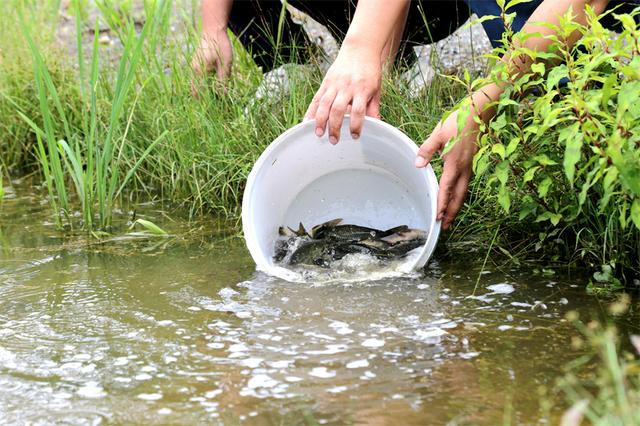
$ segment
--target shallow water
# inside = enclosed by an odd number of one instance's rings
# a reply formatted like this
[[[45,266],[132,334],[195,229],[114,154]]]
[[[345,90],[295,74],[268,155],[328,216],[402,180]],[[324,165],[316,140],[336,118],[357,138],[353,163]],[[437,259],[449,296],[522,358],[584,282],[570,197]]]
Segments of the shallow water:
[[[100,424],[123,423],[172,424],[216,423],[233,424],[501,424],[506,412],[514,423],[536,424],[545,421],[537,389],[542,385],[552,386],[565,364],[579,355],[569,347],[574,328],[562,318],[570,310],[577,310],[585,317],[602,313],[600,301],[585,294],[582,280],[558,273],[547,277],[528,269],[504,269],[492,264],[480,273],[484,248],[456,260],[436,260],[418,277],[332,284],[294,284],[257,274],[240,238],[227,238],[210,225],[194,233],[197,224],[181,225],[164,220],[157,205],[145,206],[143,213],[176,235],[172,238],[124,236],[89,246],[81,237],[65,237],[53,229],[47,205],[29,192],[10,193],[0,209],[0,420],[12,424]],[[620,325],[637,323],[637,318],[621,317]]]

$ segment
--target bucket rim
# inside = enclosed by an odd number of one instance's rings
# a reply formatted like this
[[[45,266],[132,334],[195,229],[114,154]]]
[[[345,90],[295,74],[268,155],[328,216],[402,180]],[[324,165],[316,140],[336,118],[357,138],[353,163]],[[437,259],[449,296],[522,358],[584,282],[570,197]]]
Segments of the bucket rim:
[[[315,119],[303,121],[283,132],[266,147],[254,164],[248,176],[243,194],[241,217],[244,239],[251,256],[256,264],[256,270],[290,281],[296,281],[295,273],[283,267],[270,263],[265,257],[255,237],[254,221],[252,219],[251,202],[257,176],[264,167],[271,154],[281,148],[282,144],[295,140],[294,135],[309,130],[313,131]],[[403,272],[409,273],[423,267],[431,256],[437,243],[441,228],[441,222],[437,220],[432,220],[426,241],[422,248],[419,256],[414,256],[410,261],[405,263],[402,267]],[[381,120],[366,116],[363,121],[372,125],[381,127],[390,132],[417,156],[418,150],[417,144],[398,128]],[[431,217],[435,218],[437,211],[437,199],[439,188],[437,179],[431,165],[427,165],[424,169],[427,185],[430,189],[430,206],[432,213]],[[343,120],[349,120],[349,114],[346,114]],[[327,137],[326,132],[323,138]]]

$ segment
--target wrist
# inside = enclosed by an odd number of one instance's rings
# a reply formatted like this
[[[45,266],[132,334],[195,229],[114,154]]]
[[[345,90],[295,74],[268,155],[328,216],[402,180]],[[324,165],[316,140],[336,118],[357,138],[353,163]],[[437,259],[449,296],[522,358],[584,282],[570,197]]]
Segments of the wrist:
[[[344,51],[349,52],[350,55],[356,55],[371,58],[376,58],[380,56],[383,46],[378,47],[375,43],[372,43],[370,39],[363,37],[358,34],[347,34],[341,46],[340,51]]]
[[[213,27],[203,28],[202,33],[202,38],[209,40],[217,40],[223,37],[227,37],[227,27],[217,26],[211,26]]]

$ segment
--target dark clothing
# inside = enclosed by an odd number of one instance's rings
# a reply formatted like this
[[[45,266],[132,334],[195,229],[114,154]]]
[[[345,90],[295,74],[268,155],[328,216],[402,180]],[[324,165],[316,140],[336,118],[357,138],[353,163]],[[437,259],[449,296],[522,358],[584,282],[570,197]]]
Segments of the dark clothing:
[[[310,57],[309,41],[302,27],[294,23],[279,0],[235,0],[230,15],[230,28],[239,38],[245,47],[251,51],[257,64],[267,71],[280,63],[293,62],[303,62]],[[398,57],[400,61],[412,62],[414,56],[412,47],[439,41],[452,33],[474,13],[480,17],[489,15],[500,16],[500,9],[495,0],[413,0],[411,4]],[[340,40],[345,36],[355,10],[356,0],[288,0],[289,4],[304,12],[329,29],[333,36]],[[543,0],[532,0],[531,2],[518,4],[507,12],[517,13],[512,27],[514,31],[519,31]],[[500,44],[504,30],[504,25],[500,19],[491,19],[482,24],[494,47]],[[640,0],[612,0],[607,9],[618,8],[616,12],[627,13],[639,6]],[[603,23],[606,27],[615,29],[617,22],[612,16],[603,17]],[[279,25],[281,18],[283,26]]]
[[[251,51],[257,64],[267,71],[280,63],[293,62],[303,62],[310,56],[308,39],[302,27],[294,23],[288,13],[284,14],[278,50],[275,45],[278,38],[278,30],[283,6],[279,0],[235,0],[230,15],[230,27],[245,47]],[[448,36],[467,20],[470,14],[468,5],[461,0],[412,1],[408,15],[403,38],[404,42],[400,48],[398,57],[410,60],[414,56],[412,47],[438,41]],[[356,0],[288,0],[289,4],[307,14],[312,18],[328,28],[336,39],[342,40],[347,31],[356,7]]]
[[[515,32],[520,31],[526,22],[535,10],[544,0],[533,0],[527,3],[521,3],[508,10],[507,13],[517,13],[511,27]],[[501,11],[496,1],[492,0],[467,0],[472,11],[479,17],[491,15],[492,16],[500,16]],[[484,29],[494,47],[500,45],[503,33],[505,30],[502,20],[498,19],[492,19],[482,23]],[[611,0],[607,6],[607,10],[615,9],[615,13],[629,13],[640,4],[640,0]],[[605,27],[615,30],[619,22],[610,14],[602,19],[602,22]]]

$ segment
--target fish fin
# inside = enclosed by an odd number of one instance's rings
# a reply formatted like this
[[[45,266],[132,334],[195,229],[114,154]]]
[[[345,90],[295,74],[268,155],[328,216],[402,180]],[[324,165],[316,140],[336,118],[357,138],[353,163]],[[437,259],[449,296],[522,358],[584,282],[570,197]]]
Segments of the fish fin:
[[[318,238],[322,238],[321,235],[321,231],[322,231],[329,227],[334,227],[338,225],[342,222],[342,221],[341,217],[336,219],[330,220],[318,225],[314,226],[311,230],[309,234],[310,237],[315,239]]]
[[[296,232],[294,231],[289,227],[280,226],[278,230],[280,236],[287,237],[294,237],[296,236]]]
[[[298,236],[303,236],[308,235],[308,234],[302,222],[301,223],[300,221],[299,226],[297,233]]]
[[[400,233],[408,231],[409,229],[407,225],[401,225],[396,227],[387,230],[382,233],[384,237],[392,235],[398,233]]]

